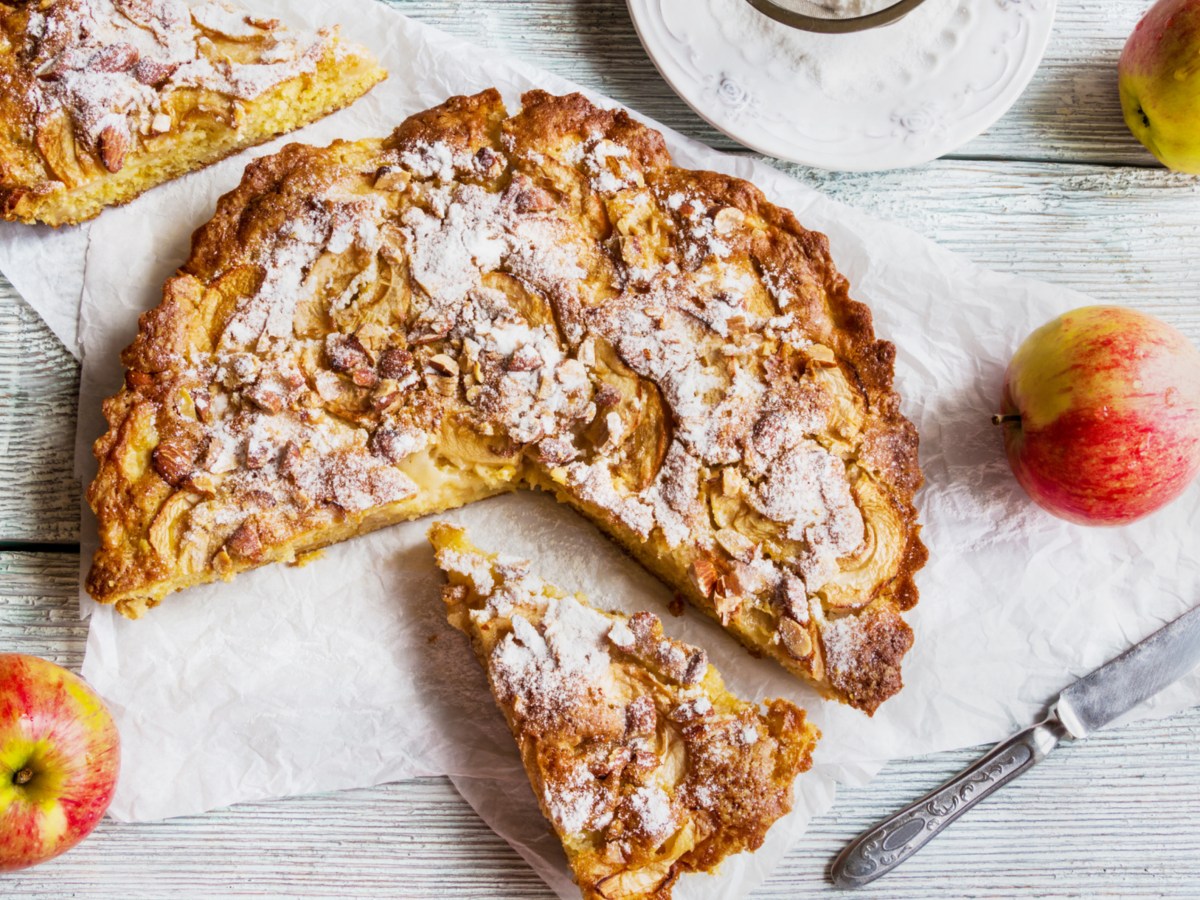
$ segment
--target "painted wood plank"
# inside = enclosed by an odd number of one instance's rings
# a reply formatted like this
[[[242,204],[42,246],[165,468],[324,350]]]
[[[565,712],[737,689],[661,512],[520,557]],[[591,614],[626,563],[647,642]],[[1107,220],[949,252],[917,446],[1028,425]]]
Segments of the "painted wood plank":
[[[73,475],[74,442],[79,366],[37,314],[19,298],[7,281],[0,277],[0,541],[75,542],[78,534],[79,496]]]
[[[107,821],[81,847],[43,867],[0,877],[0,895],[13,897],[180,898],[258,895],[436,898],[467,897],[549,898],[550,894],[522,861],[475,816],[444,779],[420,779],[369,789],[251,804],[158,824],[124,825]],[[1200,710],[1169,721],[1143,724],[1066,747],[964,819],[885,882],[859,896],[892,900],[1012,896],[1015,892],[1046,897],[1194,897],[1200,881],[1200,856],[1194,853],[1200,819]],[[980,752],[968,750],[894,763],[868,788],[844,792],[832,812],[814,822],[808,835],[755,896],[781,899],[826,895],[825,869],[840,847],[862,828],[958,771]],[[85,629],[74,616],[74,555],[0,552],[0,652],[30,652],[76,668],[81,660]]]
[[[1156,159],[1135,140],[1123,121],[1117,88],[1117,62],[1127,38],[1150,5],[1150,0],[1059,0],[1055,28],[1043,62],[1027,90],[1008,113],[981,136],[954,152],[954,156],[999,157],[1157,166]]]
[[[1166,318],[1195,340],[1200,341],[1200,284],[1194,248],[1200,245],[1200,183],[1195,178],[1156,169],[1098,167],[1094,165],[942,160],[918,170],[869,174],[840,174],[783,166],[802,180],[832,196],[889,221],[898,222],[990,269],[1038,279],[1082,292],[1100,302],[1133,305]]]

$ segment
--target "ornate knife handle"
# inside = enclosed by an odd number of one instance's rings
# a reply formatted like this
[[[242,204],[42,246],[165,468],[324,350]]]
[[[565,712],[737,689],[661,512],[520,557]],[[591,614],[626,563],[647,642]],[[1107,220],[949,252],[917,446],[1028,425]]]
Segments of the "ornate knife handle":
[[[1001,743],[976,763],[943,785],[859,836],[840,853],[832,867],[832,881],[840,888],[860,887],[888,873],[914,854],[970,808],[1047,756],[1069,734],[1052,712],[1047,719]]]

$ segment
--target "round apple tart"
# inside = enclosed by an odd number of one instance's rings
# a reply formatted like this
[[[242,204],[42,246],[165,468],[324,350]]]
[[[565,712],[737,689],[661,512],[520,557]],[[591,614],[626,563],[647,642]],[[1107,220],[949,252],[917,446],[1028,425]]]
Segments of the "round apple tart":
[[[195,236],[192,254],[125,353],[126,387],[104,405],[110,428],[95,446],[101,469],[87,496],[99,519],[101,544],[87,583],[93,596],[134,618],[175,590],[274,561],[296,562],[318,548],[369,530],[522,487],[541,487],[582,512],[677,592],[717,620],[754,653],[771,657],[827,694],[869,712],[901,688],[900,663],[913,638],[901,615],[917,601],[913,575],[926,559],[912,498],[920,482],[916,435],[893,388],[894,346],[875,338],[869,309],[850,298],[823,236],[805,229],[744,180],[674,167],[660,135],[621,112],[599,109],[582,97],[527,93],[520,112],[509,117],[497,92],[488,91],[412,116],[389,137],[317,148],[295,145],[255,163]]]

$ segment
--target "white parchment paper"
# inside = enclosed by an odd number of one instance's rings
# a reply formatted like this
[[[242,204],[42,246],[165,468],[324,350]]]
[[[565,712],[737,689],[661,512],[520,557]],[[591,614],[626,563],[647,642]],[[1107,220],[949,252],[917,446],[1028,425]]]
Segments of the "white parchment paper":
[[[796,783],[795,810],[772,830],[762,851],[728,860],[719,876],[684,878],[679,897],[713,898],[743,895],[765,878],[814,817],[832,805],[836,783],[864,784],[890,759],[994,740],[1030,722],[1057,690],[1200,601],[1200,489],[1143,523],[1120,529],[1085,529],[1060,522],[1034,508],[1014,483],[990,420],[1007,358],[1030,329],[1087,298],[1047,285],[985,271],[908,231],[847,209],[761,163],[729,157],[668,131],[678,164],[720,170],[751,179],[809,226],[829,234],[836,262],[874,313],[878,333],[898,344],[897,377],[907,413],[920,430],[927,486],[918,498],[932,560],[919,577],[921,604],[908,616],[918,639],[905,664],[906,689],[872,718],[821,700],[769,662],[754,660],[698,614],[666,619],[670,634],[705,646],[733,689],[748,697],[788,696],[805,705],[824,733],[813,770]],[[122,820],[155,820],[254,799],[366,785],[423,774],[448,774],[475,809],[564,897],[576,896],[559,849],[538,812],[511,740],[464,639],[445,624],[425,522],[413,522],[341,545],[304,568],[272,567],[175,596],[136,623],[81,598],[92,617],[83,673],[109,701],[122,732],[124,766],[111,814]],[[57,231],[0,227],[0,267],[68,345],[83,354],[77,469],[85,485],[95,471],[89,445],[103,430],[100,401],[120,386],[119,350],[135,336],[137,314],[159,302],[162,281],[187,257],[190,233],[210,216],[217,197],[238,182],[247,154],[154,191],[81,229]],[[314,143],[386,133],[406,116],[455,94],[497,85],[515,108],[524,88],[573,89],[558,77],[461,43],[369,0],[255,0],[255,8],[311,27],[339,19],[348,36],[376,50],[392,77],[362,102],[290,138]],[[611,608],[662,610],[669,594],[581,519],[545,496],[526,494],[488,501],[445,517],[465,524],[481,546],[529,556],[545,577]],[[1193,674],[1134,715],[1168,715],[1200,700],[1200,675]],[[84,511],[84,566],[96,541],[94,518]]]

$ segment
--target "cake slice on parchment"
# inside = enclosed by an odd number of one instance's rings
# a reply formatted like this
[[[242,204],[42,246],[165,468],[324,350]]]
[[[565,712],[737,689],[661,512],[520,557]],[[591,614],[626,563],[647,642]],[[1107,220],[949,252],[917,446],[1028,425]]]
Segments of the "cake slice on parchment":
[[[0,5],[0,213],[5,219],[56,225],[77,223],[95,216],[106,206],[127,202],[148,189],[309,123],[354,101],[386,76],[366,50],[344,43],[333,28],[310,33],[289,30],[277,20],[256,15],[225,0],[30,0]]]
[[[683,873],[712,871],[729,855],[759,848],[773,822],[790,810],[793,779],[809,768],[818,733],[799,708],[784,700],[771,700],[762,708],[731,695],[703,650],[665,637],[660,621],[647,611],[629,616],[599,611],[580,596],[570,596],[532,574],[528,563],[478,550],[460,528],[439,522],[429,534],[449,583],[443,588],[450,623],[467,635],[515,738],[538,802],[558,835],[585,899],[669,898],[674,881]]]

